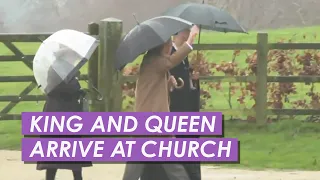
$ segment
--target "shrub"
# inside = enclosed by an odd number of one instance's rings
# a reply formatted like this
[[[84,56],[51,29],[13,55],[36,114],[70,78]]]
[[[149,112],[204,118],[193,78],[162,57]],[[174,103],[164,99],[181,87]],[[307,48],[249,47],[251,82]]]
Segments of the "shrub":
[[[320,52],[316,50],[270,50],[268,56],[268,75],[281,76],[304,75],[320,75]],[[239,50],[234,50],[231,61],[223,61],[218,64],[212,62],[202,51],[191,55],[189,58],[192,68],[202,76],[212,76],[217,72],[223,73],[226,76],[255,76],[257,72],[257,51],[247,55],[246,60],[247,66],[241,69],[235,60],[237,59],[242,52]],[[305,83],[305,86],[309,87],[308,92],[305,94],[308,98],[304,96],[300,99],[290,100],[291,95],[297,94],[297,88],[295,84],[290,82],[284,83],[268,83],[268,108],[283,109],[286,103],[290,108],[297,108],[320,109],[320,94],[315,91],[315,83]],[[228,96],[227,100],[230,108],[232,108],[231,99],[235,97],[241,107],[249,109],[255,107],[256,87],[256,82],[249,82],[247,83],[228,83],[229,87]],[[210,108],[211,106],[209,102],[212,97],[210,93],[210,89],[214,89],[216,91],[222,91],[221,82],[202,82],[201,95],[201,108]],[[132,106],[134,103],[134,93],[135,83],[126,82],[123,86],[124,98],[127,102],[124,108],[127,111],[132,110]],[[137,65],[125,68],[124,75],[136,75],[139,69]],[[247,102],[248,99],[252,99],[254,103],[250,108]],[[284,40],[279,41],[278,43],[282,43],[286,42],[293,43],[293,38],[286,41]],[[255,121],[255,117],[248,116],[247,120]],[[302,38],[306,38],[305,34]],[[240,93],[236,93],[236,91],[240,91]],[[273,120],[271,116],[269,120]]]

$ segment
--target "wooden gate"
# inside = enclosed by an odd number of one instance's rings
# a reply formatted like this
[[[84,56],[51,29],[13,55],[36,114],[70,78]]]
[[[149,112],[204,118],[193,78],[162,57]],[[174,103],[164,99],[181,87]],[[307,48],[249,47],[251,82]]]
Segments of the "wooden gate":
[[[42,106],[35,107],[25,106],[15,114],[11,112],[20,102],[39,102],[45,100],[45,96],[38,89],[32,71],[32,61],[37,50],[42,41],[51,35],[53,33],[45,33],[43,34],[0,34],[0,94],[4,91],[6,95],[0,95],[0,115],[0,120],[21,120],[21,112],[41,111]],[[91,99],[91,111],[109,111],[114,106],[108,103],[114,102],[114,98],[110,93],[112,88],[106,84],[105,79],[112,78],[106,82],[113,84],[112,79],[114,73],[119,74],[110,70],[113,65],[107,62],[114,62],[115,49],[120,40],[122,32],[122,21],[114,18],[108,18],[100,21],[100,24],[94,23],[89,23],[88,28],[89,34],[93,36],[97,36],[101,43],[99,47],[93,54],[88,64],[87,70],[88,74],[81,75],[79,79],[88,81],[90,92],[94,92],[93,87],[98,88],[105,97],[102,102],[97,102],[96,93],[90,93]],[[15,62],[21,62],[25,65],[15,67]],[[27,83],[25,87],[20,90],[19,88],[23,87],[22,83]],[[13,86],[9,86],[11,89],[6,85],[13,82]],[[12,96],[13,90],[19,92]],[[29,69],[29,73],[25,74],[26,68]],[[7,75],[12,71],[14,71],[11,75]],[[101,81],[100,86],[97,80]],[[6,69],[4,64],[8,64]],[[99,51],[104,53],[100,53],[100,58],[99,55]],[[17,75],[22,73],[24,75]]]

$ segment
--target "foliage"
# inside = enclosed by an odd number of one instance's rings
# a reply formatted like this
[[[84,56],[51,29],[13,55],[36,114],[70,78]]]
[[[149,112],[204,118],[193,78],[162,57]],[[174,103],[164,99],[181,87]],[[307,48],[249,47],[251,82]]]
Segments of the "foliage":
[[[316,50],[270,50],[268,56],[268,75],[276,76],[309,75],[320,75],[320,52]],[[246,60],[247,66],[241,69],[235,60],[239,57],[242,52],[239,50],[234,50],[231,61],[223,61],[218,64],[207,58],[203,52],[194,53],[189,57],[192,68],[202,76],[212,76],[219,72],[224,74],[226,76],[255,76],[257,73],[257,52],[249,53],[246,54]],[[290,101],[290,96],[297,93],[297,86],[293,83],[278,83],[272,82],[268,84],[268,108],[283,109],[285,104],[289,104],[293,108],[301,108],[316,109],[320,108],[320,93],[315,92],[315,88],[314,83],[305,83],[306,87],[309,84],[310,88],[306,95],[310,100],[306,98]],[[228,102],[230,108],[232,109],[231,99],[235,97],[240,106],[246,109],[255,108],[255,103],[250,107],[247,106],[246,100],[250,99],[255,101],[256,93],[256,82],[249,82],[247,83],[229,83]],[[201,108],[210,108],[211,105],[207,103],[211,97],[210,90],[223,91],[222,86],[222,82],[202,82],[201,95]],[[126,82],[123,87],[124,93],[124,98],[129,101],[126,111],[132,109],[134,98],[134,91],[135,83]],[[125,68],[124,75],[136,75],[139,70],[138,65]],[[295,39],[293,39],[279,41],[278,43],[285,43],[283,42],[293,43]],[[248,116],[246,120],[255,121],[255,117]],[[304,34],[303,36],[304,40],[306,37]],[[313,38],[317,38],[315,34]],[[240,93],[235,92],[240,90]]]

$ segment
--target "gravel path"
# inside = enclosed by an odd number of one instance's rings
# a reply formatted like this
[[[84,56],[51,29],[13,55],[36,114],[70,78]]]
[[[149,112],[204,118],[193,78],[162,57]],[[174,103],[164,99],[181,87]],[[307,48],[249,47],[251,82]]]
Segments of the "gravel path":
[[[263,171],[258,171],[223,168],[212,167],[202,166],[202,172],[203,176],[202,180],[247,180],[316,180],[320,178],[320,172],[308,171],[273,171],[269,170]],[[23,164],[20,159],[21,159],[20,151],[8,151],[0,150],[0,179],[7,180],[43,180],[44,175],[44,171],[35,171],[35,164]],[[95,164],[93,167],[84,169],[84,180],[121,180],[122,175],[124,168],[124,164]],[[57,175],[57,180],[67,180],[72,179],[72,174],[70,171],[60,170]]]

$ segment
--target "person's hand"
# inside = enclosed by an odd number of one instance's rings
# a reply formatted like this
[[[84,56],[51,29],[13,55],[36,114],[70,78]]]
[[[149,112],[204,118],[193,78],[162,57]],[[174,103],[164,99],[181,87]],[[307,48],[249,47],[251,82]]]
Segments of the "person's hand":
[[[172,92],[177,86],[177,82],[174,76],[171,75],[168,80],[169,87],[169,91]]]
[[[191,79],[194,80],[198,80],[199,78],[199,72],[193,72],[191,75]]]
[[[196,25],[194,25],[190,30],[189,39],[188,37],[187,43],[191,45],[193,44],[195,38],[199,33],[199,27]]]
[[[80,89],[79,92],[80,95],[84,97],[87,93],[89,91],[85,89]]]
[[[173,87],[176,87],[177,86],[177,82],[174,76],[171,75],[169,78],[169,80],[168,80],[171,85],[173,85]]]

